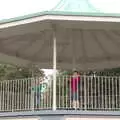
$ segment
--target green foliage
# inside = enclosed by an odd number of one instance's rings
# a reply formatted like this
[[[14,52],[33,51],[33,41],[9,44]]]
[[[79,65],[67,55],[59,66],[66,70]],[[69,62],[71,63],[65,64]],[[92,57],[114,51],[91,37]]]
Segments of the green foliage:
[[[22,67],[14,66],[6,64],[0,64],[0,80],[16,79],[28,78],[33,77],[44,77],[45,76],[44,71],[43,71],[37,67],[36,66]]]
[[[113,68],[111,69],[105,69],[101,71],[94,72],[96,74],[94,75],[101,76],[120,76],[120,68]],[[88,71],[88,75],[93,75],[93,72],[91,70],[89,73]]]
[[[120,68],[111,68],[113,69],[108,69],[104,70],[104,75],[107,76],[120,76]]]

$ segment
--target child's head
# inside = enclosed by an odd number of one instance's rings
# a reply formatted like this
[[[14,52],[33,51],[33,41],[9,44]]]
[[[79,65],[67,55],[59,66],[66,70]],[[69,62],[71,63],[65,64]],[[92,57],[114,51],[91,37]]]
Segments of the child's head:
[[[75,76],[77,76],[79,74],[78,71],[74,71],[73,74]]]

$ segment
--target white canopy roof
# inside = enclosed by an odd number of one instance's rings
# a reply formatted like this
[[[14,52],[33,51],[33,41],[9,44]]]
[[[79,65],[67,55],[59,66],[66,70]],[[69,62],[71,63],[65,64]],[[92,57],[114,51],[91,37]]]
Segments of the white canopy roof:
[[[20,65],[25,66],[31,63],[37,64],[42,68],[51,68],[53,59],[53,29],[52,25],[54,24],[56,26],[55,33],[57,41],[57,68],[71,69],[74,67],[81,70],[111,68],[116,67],[120,67],[120,18],[104,17],[97,17],[73,16],[53,15],[48,15],[43,15],[26,19],[10,22],[0,24],[0,61],[2,62]]]

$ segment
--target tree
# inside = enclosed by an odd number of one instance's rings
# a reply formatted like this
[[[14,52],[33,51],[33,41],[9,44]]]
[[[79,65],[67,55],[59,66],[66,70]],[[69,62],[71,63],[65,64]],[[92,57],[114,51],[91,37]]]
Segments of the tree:
[[[34,66],[23,67],[8,65],[10,64],[0,64],[0,80],[8,80],[12,79],[10,80],[17,79],[29,78],[34,77],[45,77],[44,71],[39,68],[40,67]]]
[[[4,102],[3,107],[6,104],[9,109],[17,109],[17,105],[19,104],[21,105],[21,109],[26,109],[24,108],[26,103],[25,102],[25,101],[29,101],[30,103],[31,99],[31,95],[32,93],[31,86],[32,88],[32,83],[34,83],[39,77],[44,78],[45,76],[44,71],[39,68],[39,67],[31,65],[27,67],[23,67],[15,66],[7,64],[0,64],[0,81],[1,79],[0,86],[0,92],[4,93],[4,96],[2,96],[4,100]],[[8,105],[8,99],[9,97],[9,100],[14,101]],[[30,104],[27,105],[30,106]],[[21,103],[18,103],[19,102]]]

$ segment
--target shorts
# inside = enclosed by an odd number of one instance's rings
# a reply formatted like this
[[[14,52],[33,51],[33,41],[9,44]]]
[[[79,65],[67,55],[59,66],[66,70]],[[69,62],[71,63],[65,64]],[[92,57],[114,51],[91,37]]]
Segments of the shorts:
[[[75,92],[71,92],[71,100],[74,101],[79,101],[80,97],[77,91]]]
[[[41,93],[37,92],[34,94],[34,104],[36,105],[40,105],[41,97]]]

